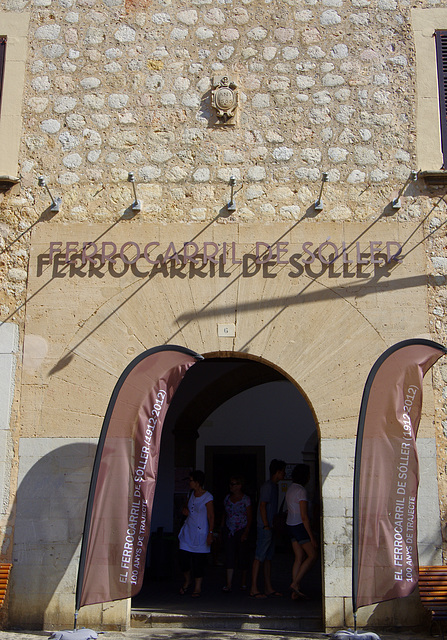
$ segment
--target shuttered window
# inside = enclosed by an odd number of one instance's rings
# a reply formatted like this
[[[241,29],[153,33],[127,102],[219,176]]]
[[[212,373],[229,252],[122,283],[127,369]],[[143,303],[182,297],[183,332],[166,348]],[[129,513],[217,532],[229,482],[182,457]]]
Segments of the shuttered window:
[[[6,37],[0,37],[0,112],[1,110],[2,95],[3,85],[3,81],[5,64],[6,48]]]
[[[435,33],[437,67],[438,83],[439,106],[441,133],[441,140],[443,160],[443,169],[447,169],[447,30],[436,30]]]

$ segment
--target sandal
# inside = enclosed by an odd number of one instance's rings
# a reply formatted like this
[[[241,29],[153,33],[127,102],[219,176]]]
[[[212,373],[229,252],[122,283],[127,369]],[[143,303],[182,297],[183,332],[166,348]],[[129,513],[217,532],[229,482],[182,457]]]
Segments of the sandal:
[[[267,596],[264,594],[260,592],[257,592],[253,593],[249,593],[250,597],[258,599],[265,599]]]
[[[187,586],[182,586],[179,591],[180,596],[181,595],[185,595],[187,593],[189,586],[190,585],[185,585]]]
[[[196,598],[201,597],[201,592],[198,592],[194,591],[191,596],[191,597]]]
[[[309,598],[309,596],[308,596],[299,590],[297,589],[292,588],[292,595],[291,593],[292,600],[299,600],[297,599],[304,600],[308,600]]]

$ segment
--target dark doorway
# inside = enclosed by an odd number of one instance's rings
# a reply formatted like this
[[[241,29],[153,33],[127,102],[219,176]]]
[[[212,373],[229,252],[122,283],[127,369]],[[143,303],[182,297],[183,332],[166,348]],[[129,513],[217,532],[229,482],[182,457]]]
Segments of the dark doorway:
[[[250,497],[253,504],[257,504],[257,490],[264,481],[265,459],[265,446],[253,446],[237,447],[225,445],[221,446],[205,446],[205,473],[209,480],[209,486],[214,498],[214,502],[216,517],[216,522],[220,523],[222,516],[222,507],[224,499],[228,492],[228,480],[233,475],[243,476],[244,480],[244,492]]]
[[[309,625],[300,626],[309,630],[322,630],[321,567],[314,566],[307,590],[313,595],[312,603],[300,604],[291,601],[289,591],[292,558],[289,546],[280,543],[273,566],[273,577],[284,596],[276,602],[257,601],[235,590],[230,595],[222,593],[225,569],[219,547],[218,530],[221,519],[223,499],[228,492],[228,482],[230,474],[242,474],[246,480],[245,490],[256,508],[259,488],[266,478],[270,459],[274,457],[284,458],[290,467],[302,461],[311,465],[313,482],[310,492],[313,502],[313,511],[318,520],[320,493],[319,489],[318,432],[314,417],[305,397],[281,372],[262,362],[245,357],[210,357],[196,364],[188,371],[171,404],[166,418],[162,438],[159,477],[153,511],[150,546],[148,550],[148,566],[142,591],[132,602],[133,615],[160,613],[192,614],[195,610],[211,614],[240,615],[272,610],[271,616],[295,616],[301,606],[303,616],[310,619]],[[188,473],[196,467],[205,471],[205,486],[213,494],[216,513],[216,540],[210,555],[203,595],[198,602],[179,594],[181,576],[177,562],[177,536],[181,523],[181,507],[188,497]],[[254,522],[252,536],[254,545],[256,526]],[[315,530],[319,530],[319,522],[315,521]],[[279,489],[285,493],[287,484]]]

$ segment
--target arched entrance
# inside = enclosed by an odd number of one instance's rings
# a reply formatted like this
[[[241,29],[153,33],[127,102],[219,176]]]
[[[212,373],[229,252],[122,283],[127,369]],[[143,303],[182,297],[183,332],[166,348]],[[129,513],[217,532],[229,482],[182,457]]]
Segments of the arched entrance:
[[[158,480],[152,517],[151,540],[148,552],[148,566],[142,591],[132,602],[133,611],[141,616],[145,612],[183,613],[190,615],[195,609],[215,615],[221,613],[227,616],[272,610],[269,615],[302,619],[301,627],[310,630],[322,629],[322,606],[321,565],[316,566],[308,576],[307,590],[312,596],[311,603],[291,602],[289,591],[292,558],[290,544],[286,537],[279,535],[273,566],[273,575],[276,586],[285,595],[274,602],[257,601],[240,591],[236,576],[234,593],[223,595],[224,574],[223,557],[218,534],[216,534],[200,604],[178,595],[180,576],[176,560],[177,534],[181,524],[181,508],[187,498],[189,471],[194,468],[204,469],[207,487],[214,495],[217,532],[221,523],[223,498],[228,492],[228,478],[233,473],[243,474],[246,480],[245,490],[256,508],[259,488],[268,475],[268,465],[272,458],[284,459],[288,464],[286,480],[280,487],[280,504],[290,481],[290,471],[296,463],[305,462],[311,467],[311,480],[308,487],[312,508],[314,530],[320,532],[319,435],[315,417],[304,394],[284,373],[268,363],[248,355],[231,353],[208,354],[188,371],[174,397],[165,420],[161,449]],[[252,533],[252,553],[254,549],[256,525]]]

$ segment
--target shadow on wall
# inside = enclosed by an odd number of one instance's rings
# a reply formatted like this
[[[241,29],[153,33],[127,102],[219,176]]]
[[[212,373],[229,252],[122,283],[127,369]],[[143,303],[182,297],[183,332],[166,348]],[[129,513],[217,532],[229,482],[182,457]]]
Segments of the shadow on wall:
[[[407,627],[428,628],[430,624],[430,615],[420,602],[419,593],[417,587],[412,594],[406,597],[387,601],[377,604],[373,612],[369,617],[365,626],[375,629],[387,627],[392,627],[397,628],[402,626]],[[362,608],[359,612],[361,615]]]
[[[63,439],[50,438],[40,439],[25,438],[20,443],[19,485],[16,498],[16,512],[14,526],[13,568],[11,575],[9,607],[11,625],[18,628],[39,629],[45,628],[46,614],[51,611],[51,618],[65,625],[73,623],[76,584],[80,546],[90,479],[96,450],[96,441],[75,442],[55,448]]]
[[[331,464],[327,462],[322,459],[320,463],[321,472],[321,481],[322,485],[323,485],[327,478],[330,472],[334,469],[334,465]]]

